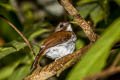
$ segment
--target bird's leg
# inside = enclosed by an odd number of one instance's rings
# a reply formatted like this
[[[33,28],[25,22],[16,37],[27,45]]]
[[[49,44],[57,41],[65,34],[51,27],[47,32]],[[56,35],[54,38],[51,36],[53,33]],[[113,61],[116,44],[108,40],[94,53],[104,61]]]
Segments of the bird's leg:
[[[32,65],[30,70],[32,71],[37,67],[39,59],[40,59],[40,54],[38,54],[35,58],[35,59]]]
[[[62,57],[58,57],[60,58],[56,58],[55,61],[55,62],[59,59]]]

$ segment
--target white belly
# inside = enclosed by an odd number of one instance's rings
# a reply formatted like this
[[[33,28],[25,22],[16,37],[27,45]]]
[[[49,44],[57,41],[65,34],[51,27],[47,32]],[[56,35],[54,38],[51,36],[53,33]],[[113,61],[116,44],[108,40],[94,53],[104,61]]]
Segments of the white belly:
[[[75,43],[76,39],[72,39],[62,44],[60,44],[56,46],[49,48],[46,52],[46,56],[52,59],[55,59],[60,58],[67,55],[72,53],[74,51],[75,47]]]

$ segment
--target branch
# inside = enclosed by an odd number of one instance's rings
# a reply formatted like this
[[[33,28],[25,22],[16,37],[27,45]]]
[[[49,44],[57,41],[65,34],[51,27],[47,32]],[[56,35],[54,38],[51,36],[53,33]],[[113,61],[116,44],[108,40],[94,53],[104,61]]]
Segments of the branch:
[[[62,6],[66,9],[71,16],[73,16],[74,19],[83,30],[88,38],[89,38],[89,40],[93,42],[96,41],[97,37],[98,37],[96,33],[94,33],[90,25],[81,17],[79,13],[73,6],[70,2],[70,0],[58,0]]]
[[[116,58],[111,66],[111,67],[115,67],[118,63],[120,60],[120,54],[119,52]]]
[[[120,66],[116,67],[111,67],[96,74],[92,76],[90,76],[84,79],[85,80],[95,80],[99,78],[104,78],[114,74],[120,72]]]
[[[114,74],[120,72],[120,66],[116,67],[116,66],[120,60],[120,54],[119,52],[113,63],[109,68],[98,73],[94,75],[86,77],[86,78],[83,79],[86,80],[95,80],[100,78],[104,78]]]
[[[42,80],[49,79],[47,78],[54,76],[52,75],[58,74],[59,76],[59,71],[62,72],[63,71],[77,62],[78,62],[78,60],[82,55],[84,53],[91,47],[91,43],[90,45],[86,46],[85,47],[80,49],[81,50],[76,51],[73,53],[63,57],[55,61],[50,64],[45,66],[46,67],[41,68],[38,66],[36,70],[30,75],[23,80]],[[69,66],[66,66],[67,65]]]

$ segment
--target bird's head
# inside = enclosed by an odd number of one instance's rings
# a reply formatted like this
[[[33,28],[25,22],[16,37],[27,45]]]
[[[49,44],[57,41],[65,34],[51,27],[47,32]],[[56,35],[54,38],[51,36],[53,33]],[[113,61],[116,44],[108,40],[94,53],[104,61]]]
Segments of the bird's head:
[[[55,32],[62,31],[72,31],[71,23],[69,22],[60,22],[56,28]]]

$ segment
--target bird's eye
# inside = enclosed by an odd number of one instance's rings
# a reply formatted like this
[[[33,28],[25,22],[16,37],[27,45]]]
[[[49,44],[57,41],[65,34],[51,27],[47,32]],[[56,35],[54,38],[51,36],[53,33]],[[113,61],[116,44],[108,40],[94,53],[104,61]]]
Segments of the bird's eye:
[[[65,25],[62,24],[60,24],[60,28],[61,28]]]

